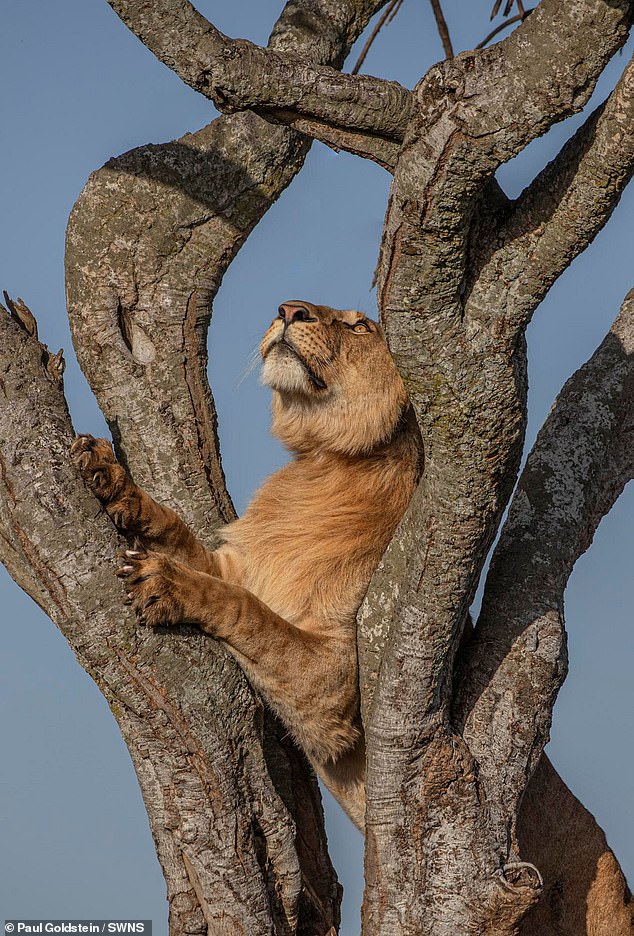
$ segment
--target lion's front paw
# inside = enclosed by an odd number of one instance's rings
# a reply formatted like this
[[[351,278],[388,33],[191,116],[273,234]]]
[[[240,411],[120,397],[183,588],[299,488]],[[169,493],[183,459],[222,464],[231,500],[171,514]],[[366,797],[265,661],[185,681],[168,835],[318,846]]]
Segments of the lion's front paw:
[[[109,503],[120,495],[127,481],[127,475],[124,468],[117,462],[110,442],[104,439],[97,439],[90,435],[80,435],[73,443],[70,450],[72,459],[84,479],[98,498],[105,503]]]
[[[128,601],[132,606],[140,623],[150,626],[176,624],[184,620],[184,612],[183,605],[178,596],[177,569],[176,564],[165,555],[140,551],[128,550],[122,553],[123,564],[116,574],[123,579],[127,592]]]

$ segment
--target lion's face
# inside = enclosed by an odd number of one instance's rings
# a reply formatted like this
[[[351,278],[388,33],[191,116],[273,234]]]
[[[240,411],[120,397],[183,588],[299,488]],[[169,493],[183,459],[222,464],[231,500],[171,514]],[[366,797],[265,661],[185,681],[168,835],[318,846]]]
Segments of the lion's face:
[[[370,450],[390,437],[407,404],[407,396],[380,327],[361,313],[350,310],[338,310],[302,301],[290,301],[280,306],[279,314],[266,333],[261,345],[263,382],[273,390],[273,431],[292,449],[300,452],[322,446],[348,455]]]

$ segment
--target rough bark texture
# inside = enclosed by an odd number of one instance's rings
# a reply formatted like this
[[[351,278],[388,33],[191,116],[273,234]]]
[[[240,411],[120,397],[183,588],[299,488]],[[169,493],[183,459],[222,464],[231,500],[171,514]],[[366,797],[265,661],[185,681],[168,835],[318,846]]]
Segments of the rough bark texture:
[[[269,778],[266,749],[262,743],[262,712],[240,671],[222,654],[211,652],[203,635],[193,632],[186,639],[139,629],[124,608],[120,586],[113,575],[118,544],[115,530],[69,464],[68,451],[73,435],[60,385],[43,367],[43,347],[4,314],[0,319],[0,366],[2,401],[0,428],[3,491],[2,538],[11,548],[14,564],[26,569],[23,584],[64,633],[81,662],[105,694],[130,749],[147,807],[159,857],[167,880],[172,932],[203,932],[224,926],[228,932],[270,933],[292,931],[300,918],[299,932],[325,932],[337,919],[338,887],[329,867],[323,839],[321,809],[309,776],[295,767],[295,753],[288,753],[297,797],[302,804],[299,819],[309,861],[302,865],[293,845],[292,799],[286,803]],[[273,752],[278,762],[285,756],[281,750]],[[303,891],[302,873],[309,878]],[[31,590],[26,575],[35,581]]]
[[[175,636],[138,633],[132,620],[122,629],[122,593],[112,575],[117,537],[66,463],[72,432],[60,391],[48,410],[40,404],[40,347],[24,332],[7,316],[3,366],[32,380],[20,403],[37,421],[31,432],[30,464],[39,465],[35,450],[52,449],[60,492],[45,464],[39,487],[49,502],[75,495],[83,506],[78,518],[68,509],[65,530],[75,530],[72,547],[29,507],[28,515],[12,472],[25,463],[27,440],[11,439],[12,426],[25,424],[8,405],[3,408],[7,528],[15,535],[3,538],[3,558],[13,575],[42,605],[40,570],[47,570],[47,581],[79,579],[83,589],[70,608],[44,605],[110,700],[132,754],[167,883],[171,932],[325,933],[338,924],[340,892],[326,849],[321,807],[313,778],[300,755],[268,725],[262,742],[263,711],[236,664],[217,644],[196,633]],[[215,527],[233,517],[219,462],[213,405],[206,375],[206,336],[212,301],[224,271],[252,228],[301,167],[310,141],[249,114],[220,119],[172,144],[143,147],[112,161],[92,177],[73,211],[68,232],[67,268],[69,312],[79,359],[110,425],[119,454],[137,479],[160,500],[174,505],[202,539],[212,543]],[[272,37],[273,46],[290,44],[317,62],[339,62],[378,4],[321,2],[289,4]],[[40,545],[52,540],[44,561],[35,567],[15,546],[32,532],[32,522]],[[24,487],[34,497],[28,475],[22,475]],[[81,638],[69,618],[82,623]]]
[[[185,0],[111,0],[127,26],[186,81],[231,114],[168,145],[142,147],[111,161],[91,178],[74,209],[68,229],[67,273],[69,311],[78,357],[108,421],[120,456],[147,491],[177,509],[202,540],[212,543],[214,527],[234,516],[220,467],[213,403],[206,376],[206,337],[212,302],[224,272],[255,224],[300,169],[309,144],[296,130],[378,162],[394,173],[378,269],[380,314],[416,411],[425,446],[425,472],[412,504],[370,587],[359,617],[361,688],[368,751],[365,934],[603,936],[632,930],[632,897],[601,832],[543,758],[552,709],[566,666],[562,596],[571,568],[632,473],[634,299],[629,295],[612,330],[594,356],[566,385],[527,462],[496,549],[475,634],[458,650],[473,592],[516,481],[526,422],[526,323],[552,283],[606,222],[633,170],[632,65],[607,101],[514,203],[494,181],[495,170],[551,125],[584,106],[605,64],[626,39],[633,7],[624,0],[544,0],[510,37],[489,49],[465,53],[433,67],[412,93],[393,82],[338,73],[347,49],[380,4],[366,0],[291,0],[264,49],[222,35]],[[66,461],[72,434],[55,359],[40,345],[28,322],[0,317],[0,555],[14,577],[54,619],[110,701],[135,763],[168,887],[172,933],[324,934],[337,929],[339,889],[326,852],[318,793],[299,753],[279,741],[237,666],[215,642],[197,633],[145,633],[125,615],[112,571],[116,534]]]
[[[378,272],[381,313],[418,416],[426,453],[425,474],[401,531],[367,600],[361,619],[361,664],[363,669],[366,632],[376,639],[376,618],[388,609],[393,628],[381,656],[381,669],[371,709],[365,704],[368,747],[365,930],[371,932],[467,933],[473,925],[512,933],[540,890],[539,876],[526,867],[517,874],[517,856],[505,822],[492,821],[487,779],[468,740],[457,731],[451,720],[453,658],[484,559],[515,479],[523,439],[526,389],[523,321],[494,305],[470,304],[465,288],[471,268],[470,234],[495,168],[553,122],[578,108],[586,99],[606,61],[624,39],[630,10],[601,4],[560,5],[543,3],[518,31],[487,53],[466,54],[431,70],[416,90],[417,113],[411,120],[396,168]],[[535,749],[521,746],[517,756],[528,768],[515,787],[519,798],[534,764]],[[415,842],[407,849],[402,842],[413,828]],[[520,665],[514,675],[520,686],[524,677]],[[551,700],[559,686],[554,673]]]
[[[244,40],[230,40],[203,18],[187,0],[157,0],[150,6],[139,0],[109,0],[111,6],[138,37],[188,84],[213,100],[220,111],[233,112],[252,108],[274,116],[281,111],[291,115],[311,117],[333,129],[367,131],[368,135],[401,140],[410,116],[411,94],[396,82],[389,82],[363,75],[354,77],[312,64],[311,60],[298,61],[296,49],[288,42],[282,52],[276,45],[266,50]],[[366,1],[357,5],[368,10],[370,6]],[[302,3],[292,4],[301,9]]]

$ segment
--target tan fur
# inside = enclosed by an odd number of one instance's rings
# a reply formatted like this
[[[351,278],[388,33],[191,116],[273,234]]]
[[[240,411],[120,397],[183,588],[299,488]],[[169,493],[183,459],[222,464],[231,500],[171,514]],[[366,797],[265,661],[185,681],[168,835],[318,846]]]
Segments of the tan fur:
[[[407,397],[379,326],[355,311],[340,311],[304,302],[286,302],[262,341],[263,380],[273,391],[273,431],[293,453],[294,459],[262,485],[242,518],[221,531],[226,544],[214,553],[207,552],[172,511],[158,505],[135,485],[115,461],[109,443],[81,436],[72,449],[78,465],[120,529],[141,539],[148,552],[128,551],[120,572],[141,622],[152,625],[193,621],[226,644],[272,707],[278,712],[319,773],[357,825],[363,827],[365,754],[359,716],[355,615],[370,578],[409,501],[421,469],[421,444]]]

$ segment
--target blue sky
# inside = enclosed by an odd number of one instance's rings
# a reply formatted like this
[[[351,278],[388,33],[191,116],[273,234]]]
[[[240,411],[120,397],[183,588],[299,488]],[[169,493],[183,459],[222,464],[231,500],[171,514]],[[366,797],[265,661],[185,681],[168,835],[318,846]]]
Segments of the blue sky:
[[[158,936],[167,933],[164,887],[131,763],[108,707],[55,628],[0,569],[0,751],[0,917],[152,917]],[[102,434],[104,425],[73,357],[64,308],[63,249],[67,216],[88,175],[110,157],[140,144],[171,140],[212,120],[214,108],[157,61],[125,28],[103,0],[22,0],[1,5],[0,24],[4,41],[0,67],[0,98],[4,134],[0,151],[2,223],[0,231],[0,287],[24,298],[38,316],[41,337],[55,350],[63,345],[68,361],[66,385],[76,429]],[[235,502],[241,510],[265,475],[282,463],[285,455],[268,435],[268,397],[254,373],[242,379],[254,347],[281,300],[299,297],[376,314],[372,282],[390,177],[376,165],[315,145],[301,175],[264,219],[227,274],[216,302],[210,338],[211,378],[218,405],[225,470]],[[558,699],[549,754],[569,785],[598,818],[631,881],[634,877],[634,817],[630,804],[634,755],[629,737],[634,661],[630,583],[634,538],[634,496],[630,487],[601,527],[590,551],[577,565],[566,598],[572,671]],[[529,330],[531,442],[564,380],[595,350],[632,284],[633,193],[627,192],[609,226],[552,289]],[[364,70],[411,85],[442,53],[428,4],[405,0],[401,13],[379,39]],[[361,880],[361,839],[345,818],[329,807],[329,830],[335,862],[346,889],[343,936],[357,933]],[[263,42],[284,4],[270,0],[209,0],[197,6],[226,33]],[[579,123],[577,117],[554,129],[499,173],[507,193],[516,195]],[[446,0],[446,11],[456,49],[472,47],[488,30],[489,0]],[[627,60],[628,50],[611,64],[595,98],[603,98]]]

